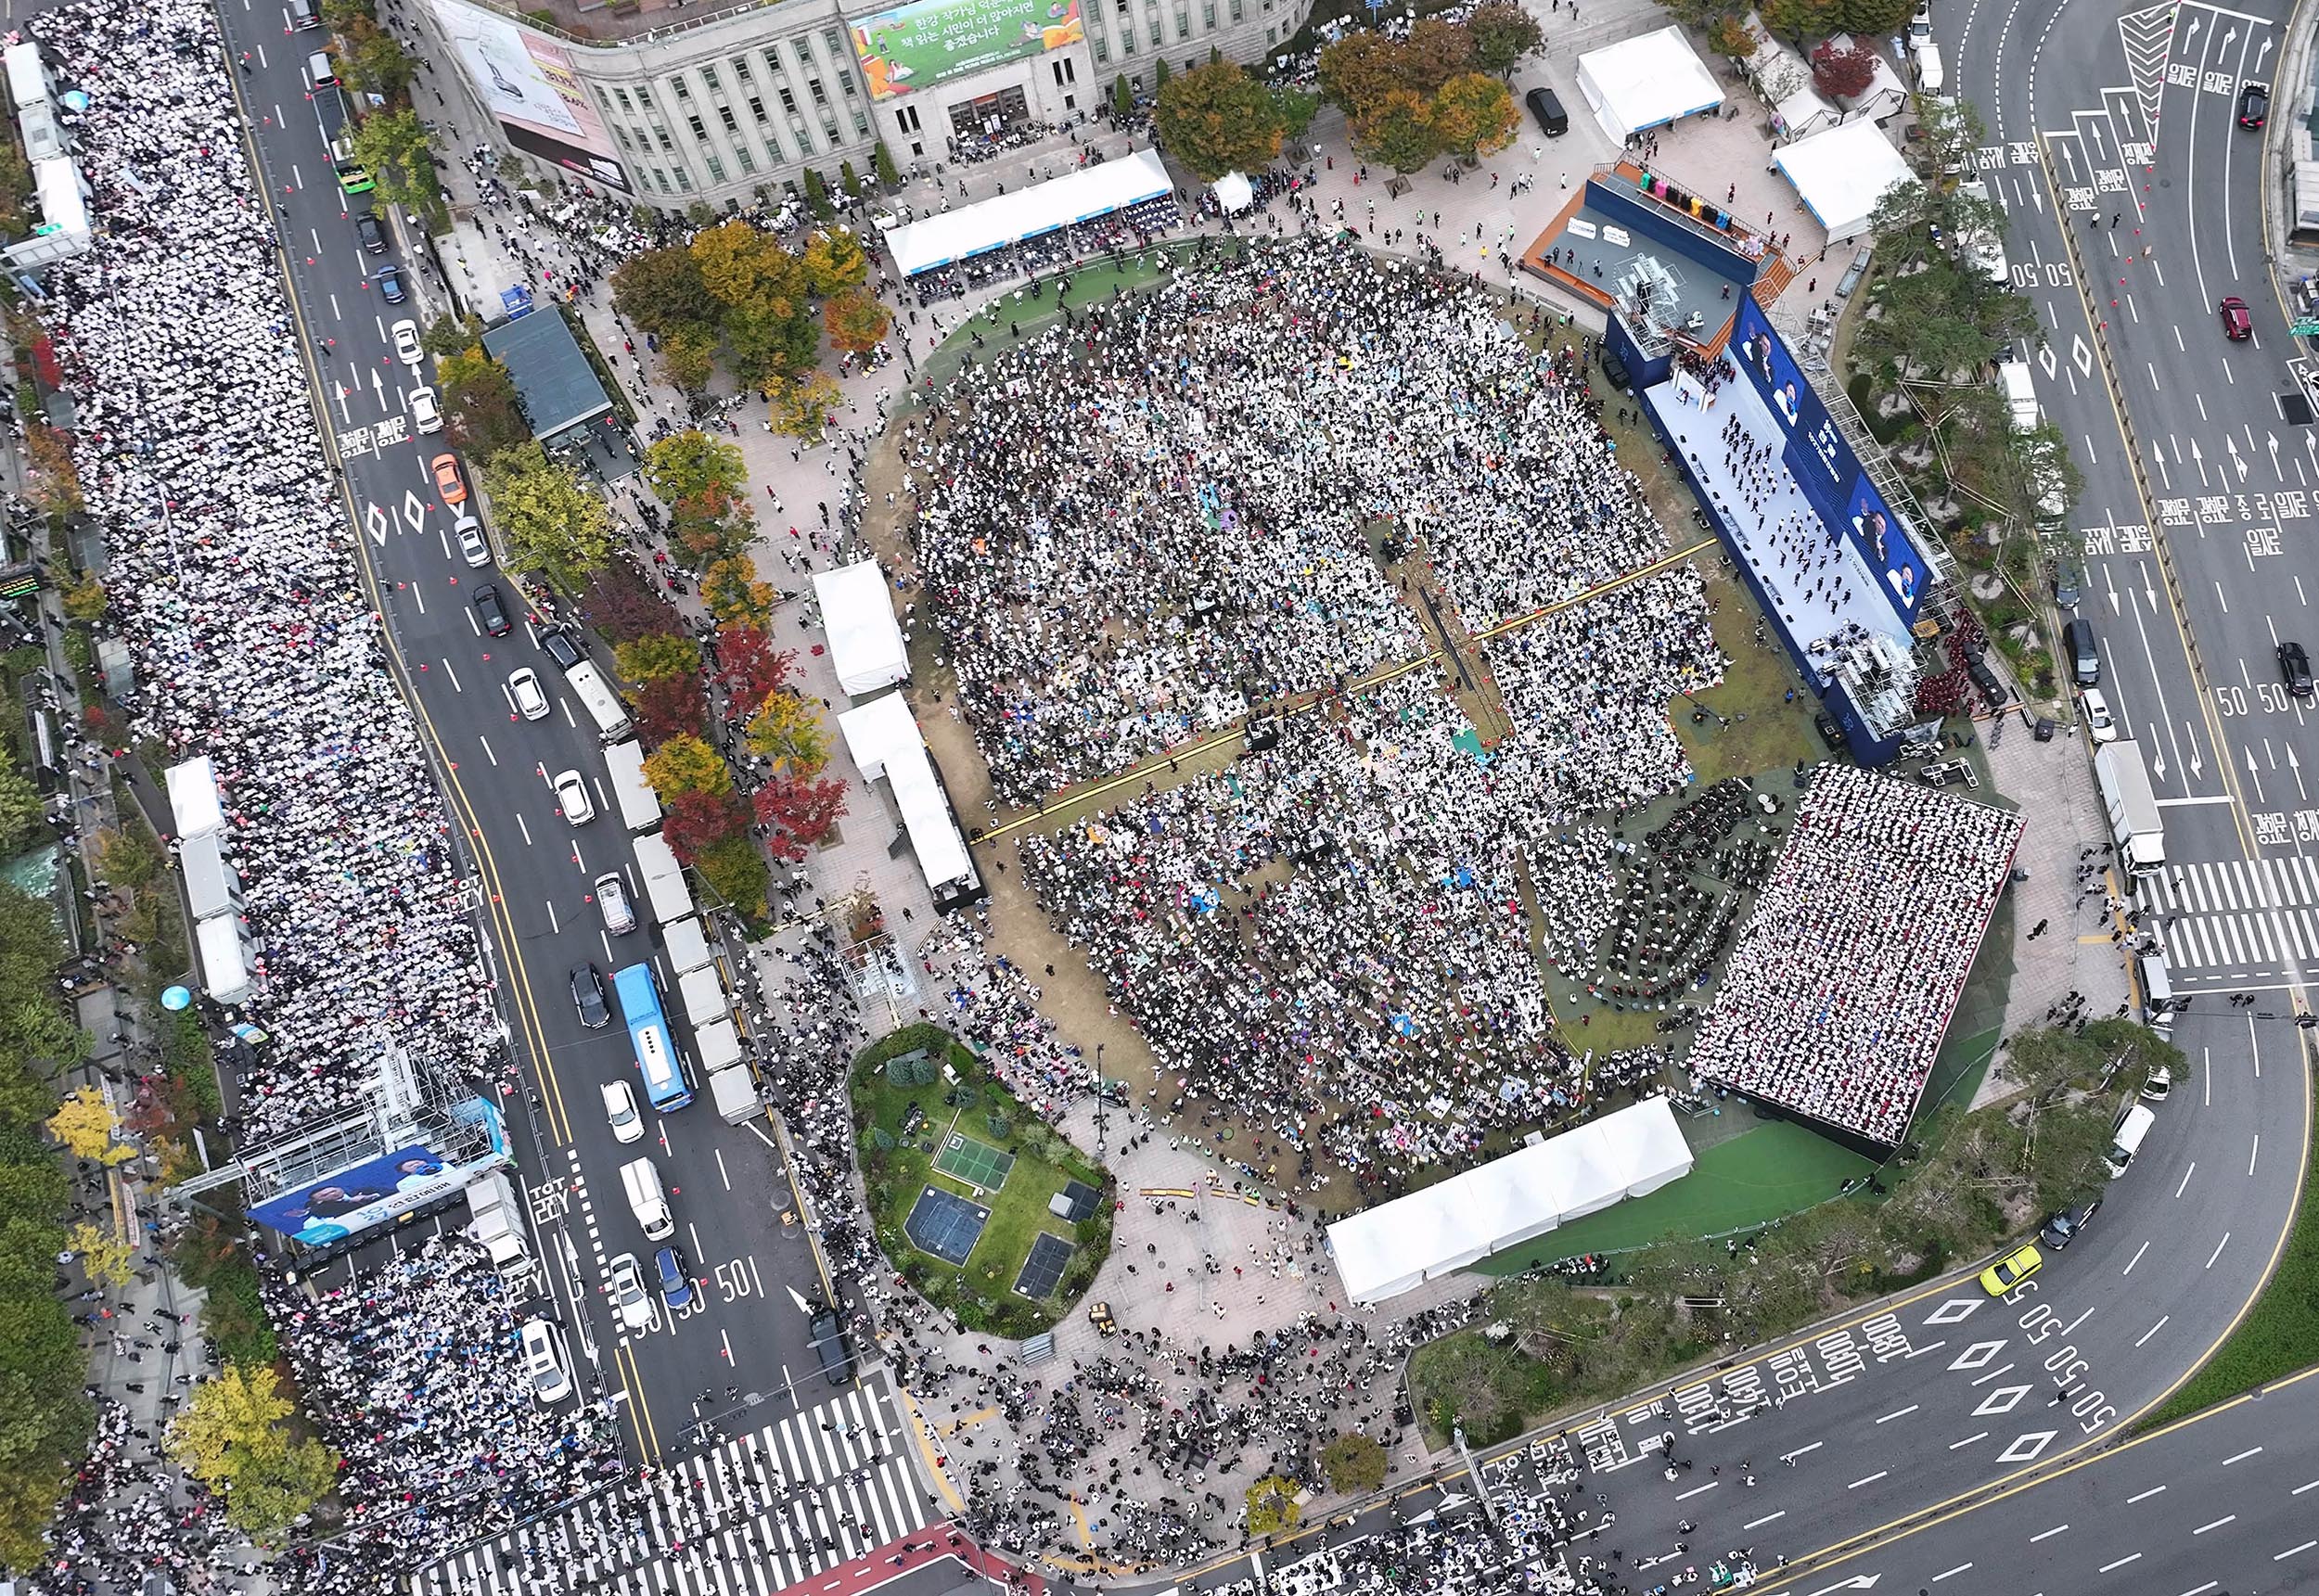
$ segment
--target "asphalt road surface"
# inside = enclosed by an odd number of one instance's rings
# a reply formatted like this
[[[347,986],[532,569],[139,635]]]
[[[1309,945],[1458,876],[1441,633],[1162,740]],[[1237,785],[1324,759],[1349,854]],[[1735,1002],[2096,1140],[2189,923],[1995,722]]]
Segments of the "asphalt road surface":
[[[450,302],[414,228],[391,216],[388,250],[365,253],[355,226],[371,198],[340,192],[301,68],[322,33],[294,33],[279,0],[225,0],[220,8],[258,161],[276,211],[303,342],[341,465],[350,515],[401,679],[417,709],[482,897],[485,930],[510,1043],[533,1090],[506,1098],[551,1298],[582,1385],[617,1407],[633,1459],[650,1460],[685,1447],[696,1420],[721,1415],[727,1434],[754,1429],[826,1394],[792,1290],[810,1298],[824,1286],[794,1206],[769,1121],[726,1126],[705,1098],[666,1118],[649,1112],[643,1142],[616,1145],[607,1120],[600,1083],[637,1078],[624,1027],[583,1028],[569,990],[570,968],[590,961],[602,972],[651,958],[671,1004],[675,992],[649,929],[609,938],[592,899],[594,876],[614,869],[628,875],[632,902],[644,902],[629,841],[609,793],[596,730],[538,642],[517,583],[493,568],[469,569],[458,555],[429,462],[450,446],[413,425],[408,397],[432,362],[412,367],[396,359],[390,326],[405,316],[424,326]],[[696,1306],[673,1313],[657,1300],[649,1330],[620,1333],[601,1294],[609,1260],[633,1251],[650,1280],[652,1247],[629,1212],[617,1170],[640,1155],[657,1160],[678,1218],[677,1242],[696,1284]],[[576,768],[596,792],[596,819],[575,828],[560,812],[548,778]],[[529,722],[515,712],[505,683],[520,668],[534,670],[554,702],[549,718]],[[507,637],[487,636],[472,601],[483,584],[495,585],[518,622]],[[372,272],[390,261],[401,266],[413,300],[385,305]]]

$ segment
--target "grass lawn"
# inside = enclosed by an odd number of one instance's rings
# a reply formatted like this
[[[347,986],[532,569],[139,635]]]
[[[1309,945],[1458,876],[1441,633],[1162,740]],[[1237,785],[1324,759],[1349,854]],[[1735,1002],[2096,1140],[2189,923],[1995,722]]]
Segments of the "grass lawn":
[[[1873,1162],[1790,1122],[1768,1119],[1744,1133],[1698,1151],[1693,1172],[1658,1191],[1563,1226],[1526,1245],[1474,1264],[1478,1271],[1498,1275],[1516,1273],[1531,1265],[1580,1255],[1640,1247],[1672,1232],[1692,1238],[1719,1233],[1784,1217],[1836,1195],[1843,1181],[1873,1171]],[[1725,1115],[1749,1111],[1726,1102]]]
[[[2308,1166],[2297,1216],[2276,1270],[2260,1297],[2217,1354],[2142,1424],[2146,1430],[2172,1423],[2240,1393],[2319,1362],[2319,1159]]]
[[[927,1299],[953,1312],[967,1328],[1019,1338],[1045,1330],[1070,1309],[1108,1254],[1110,1239],[1110,1181],[1103,1170],[1018,1102],[984,1070],[971,1051],[936,1026],[914,1026],[889,1037],[861,1055],[850,1082],[852,1113],[879,1242],[897,1269]],[[929,1185],[988,1207],[991,1215],[961,1269],[916,1248],[903,1231],[910,1210]],[[953,1130],[1015,1156],[1015,1163],[997,1191],[980,1190],[934,1168],[934,1156]],[[1012,1289],[1036,1236],[1044,1230],[1077,1248],[1054,1295],[1036,1303]],[[889,1074],[889,1061],[922,1048],[939,1064],[946,1055],[958,1079],[955,1089],[940,1078],[929,1083],[902,1085]],[[1048,1200],[1074,1179],[1104,1194],[1094,1215],[1074,1226],[1048,1212]],[[1005,1134],[995,1133],[990,1120],[994,1110],[1007,1121]],[[924,1117],[904,1136],[914,1103]],[[963,1109],[955,1099],[967,1090],[979,1100]]]

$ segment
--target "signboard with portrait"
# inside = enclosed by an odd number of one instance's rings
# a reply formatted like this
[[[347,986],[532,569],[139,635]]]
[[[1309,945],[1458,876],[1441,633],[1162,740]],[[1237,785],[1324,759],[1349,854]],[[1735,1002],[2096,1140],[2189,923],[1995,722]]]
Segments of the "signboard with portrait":
[[[458,57],[465,76],[514,147],[626,194],[634,190],[597,109],[588,101],[566,47],[544,34],[460,0],[431,0],[439,24]]]

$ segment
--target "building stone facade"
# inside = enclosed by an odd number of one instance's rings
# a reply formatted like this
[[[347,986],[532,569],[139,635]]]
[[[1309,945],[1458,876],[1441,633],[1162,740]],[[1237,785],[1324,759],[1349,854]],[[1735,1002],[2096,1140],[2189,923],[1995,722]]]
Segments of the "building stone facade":
[[[1152,92],[1163,58],[1173,71],[1190,70],[1215,49],[1230,59],[1257,64],[1289,41],[1301,27],[1311,0],[1082,0],[1084,40],[884,102],[872,98],[852,47],[845,10],[837,0],[780,0],[720,9],[557,0],[546,9],[488,8],[559,44],[615,144],[637,201],[674,212],[702,202],[718,209],[802,193],[808,167],[836,189],[843,162],[869,182],[879,139],[902,171],[928,172],[952,158],[952,142],[1028,121],[1059,125],[1101,112],[1120,74],[1139,96]]]

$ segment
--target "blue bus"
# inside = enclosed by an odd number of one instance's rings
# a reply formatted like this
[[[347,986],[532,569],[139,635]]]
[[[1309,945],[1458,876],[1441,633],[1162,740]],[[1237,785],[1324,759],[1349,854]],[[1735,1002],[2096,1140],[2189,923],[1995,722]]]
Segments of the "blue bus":
[[[649,1101],[658,1111],[667,1113],[689,1104],[693,1095],[661,1007],[657,987],[648,965],[641,963],[620,969],[613,976],[614,988],[632,1039],[632,1045]]]

